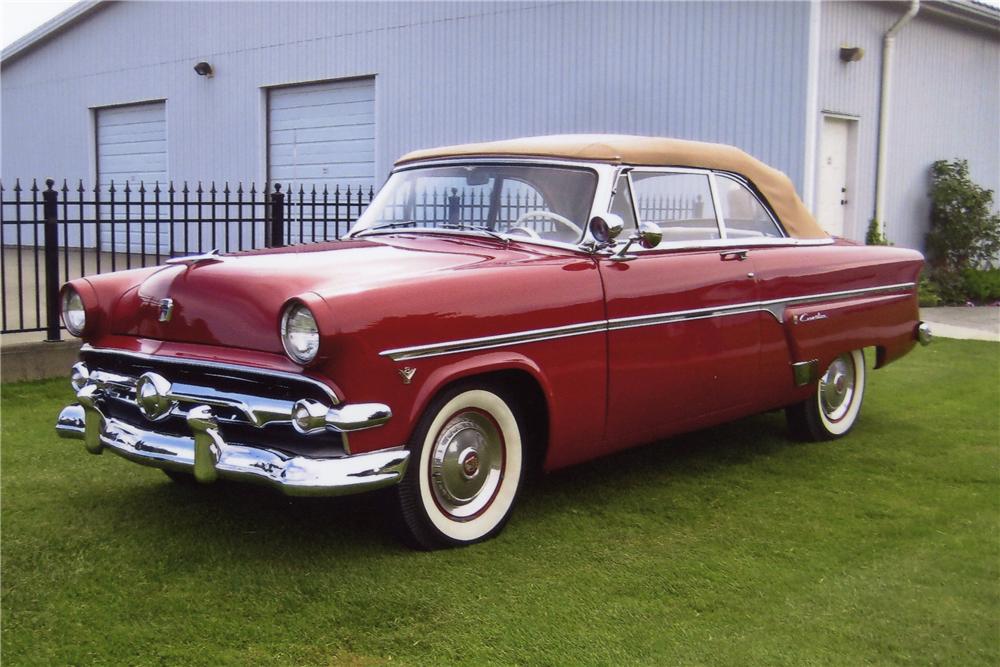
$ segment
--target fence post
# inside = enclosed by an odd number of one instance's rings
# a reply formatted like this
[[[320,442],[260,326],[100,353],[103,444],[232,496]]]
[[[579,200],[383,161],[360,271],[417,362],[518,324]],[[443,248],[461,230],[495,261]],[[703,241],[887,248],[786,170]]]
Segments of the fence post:
[[[271,222],[269,247],[280,247],[284,245],[284,202],[285,194],[281,192],[281,183],[274,183],[274,192],[271,196]]]
[[[47,178],[45,182],[47,187],[43,194],[44,232],[44,253],[46,284],[46,314],[47,342],[60,342],[59,303],[59,287],[58,230],[57,222],[58,204],[58,194],[53,188],[55,181],[51,178]]]

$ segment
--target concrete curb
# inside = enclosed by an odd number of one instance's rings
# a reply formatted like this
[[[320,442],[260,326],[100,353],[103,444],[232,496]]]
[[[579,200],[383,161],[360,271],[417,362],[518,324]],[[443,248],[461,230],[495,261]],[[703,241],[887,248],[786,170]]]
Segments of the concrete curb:
[[[958,339],[965,340],[977,340],[995,342],[1000,342],[1000,336],[990,332],[972,328],[952,325],[928,320],[927,323],[930,327],[932,336],[940,338]]]
[[[58,342],[31,342],[3,345],[0,349],[0,382],[16,382],[69,376],[70,367],[77,361],[81,344],[79,340],[67,340]]]

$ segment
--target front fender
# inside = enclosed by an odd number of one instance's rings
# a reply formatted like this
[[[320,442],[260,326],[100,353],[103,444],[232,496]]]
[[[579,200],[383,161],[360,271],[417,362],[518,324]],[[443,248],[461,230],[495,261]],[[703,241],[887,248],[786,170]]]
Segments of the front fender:
[[[390,443],[383,442],[386,432],[392,432],[398,441],[392,444],[400,445],[410,441],[417,424],[433,399],[449,385],[467,378],[505,371],[518,371],[527,374],[539,385],[546,401],[546,408],[551,416],[555,394],[551,383],[536,361],[516,351],[498,350],[459,358],[442,358],[432,367],[426,359],[414,365],[415,377],[411,380],[415,392],[395,391],[391,405],[394,415],[391,429],[376,429],[351,434],[352,451],[362,451],[384,447]],[[404,389],[403,378],[399,375],[400,389]]]

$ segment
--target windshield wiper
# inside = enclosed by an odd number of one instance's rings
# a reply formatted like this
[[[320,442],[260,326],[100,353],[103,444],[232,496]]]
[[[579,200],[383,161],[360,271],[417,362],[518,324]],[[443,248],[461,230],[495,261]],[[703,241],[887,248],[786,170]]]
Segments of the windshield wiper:
[[[479,225],[474,225],[463,223],[448,223],[440,225],[436,227],[447,229],[468,230],[482,232],[498,240],[508,242],[508,237],[485,226]]]
[[[410,225],[414,225],[418,224],[418,221],[412,220],[407,220],[405,221],[385,222],[373,225],[357,233],[356,236],[362,236],[369,232],[371,232],[383,229],[388,229]]]
[[[481,232],[501,241],[508,242],[508,237],[484,226],[461,223],[447,223],[424,227],[414,227],[412,231],[418,230],[432,232],[436,230],[448,229],[465,230]],[[371,226],[357,233],[355,236],[360,237],[368,233],[386,229],[390,229],[418,224],[421,221],[407,220],[405,221],[385,222]]]

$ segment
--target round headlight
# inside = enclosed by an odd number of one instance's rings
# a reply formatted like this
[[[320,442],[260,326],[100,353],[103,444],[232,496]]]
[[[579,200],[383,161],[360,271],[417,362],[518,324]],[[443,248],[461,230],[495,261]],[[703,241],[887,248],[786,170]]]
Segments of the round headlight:
[[[62,297],[62,318],[63,322],[70,334],[78,337],[82,335],[86,324],[86,315],[84,305],[82,299],[77,291],[71,287],[67,287],[64,291]]]
[[[300,303],[293,303],[285,311],[281,320],[281,337],[284,348],[288,356],[297,363],[304,364],[311,362],[316,356],[318,352],[320,339],[318,327],[314,317],[308,307]]]

